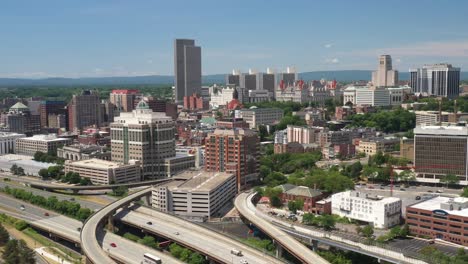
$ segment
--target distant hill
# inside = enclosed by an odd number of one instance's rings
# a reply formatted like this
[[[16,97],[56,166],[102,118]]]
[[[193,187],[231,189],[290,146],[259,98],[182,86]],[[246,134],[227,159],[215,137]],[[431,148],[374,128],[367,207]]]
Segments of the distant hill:
[[[0,87],[27,86],[74,86],[97,85],[113,85],[117,86],[122,85],[139,85],[162,84],[168,84],[172,85],[174,82],[174,77],[167,75],[153,75],[151,76],[117,77],[68,78],[56,78],[34,79],[6,78],[0,78]],[[371,80],[371,70],[343,70],[341,71],[316,71],[299,73],[299,78],[309,81],[310,80],[319,80],[323,78],[330,80],[335,79],[338,81],[346,81]],[[222,84],[225,82],[225,74],[204,75],[201,81],[205,84],[211,84],[215,83]],[[400,72],[399,76],[400,80],[409,80],[409,72]],[[461,80],[468,80],[468,72],[461,72]]]

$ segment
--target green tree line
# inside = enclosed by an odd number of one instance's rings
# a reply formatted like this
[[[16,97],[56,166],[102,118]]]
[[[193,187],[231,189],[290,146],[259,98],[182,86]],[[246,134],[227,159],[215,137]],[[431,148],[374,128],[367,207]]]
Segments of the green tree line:
[[[59,201],[56,196],[51,196],[47,198],[39,195],[35,195],[31,192],[22,189],[12,188],[7,186],[1,190],[9,195],[13,196],[14,198],[29,202],[32,204],[63,214],[82,221],[86,220],[93,212],[90,208],[82,208],[79,203],[70,201],[64,200]]]

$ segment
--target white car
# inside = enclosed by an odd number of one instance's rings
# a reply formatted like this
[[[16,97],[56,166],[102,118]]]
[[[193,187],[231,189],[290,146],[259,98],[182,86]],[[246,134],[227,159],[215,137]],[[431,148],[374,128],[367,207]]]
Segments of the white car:
[[[240,262],[242,264],[248,264],[248,261],[244,259],[241,259]]]

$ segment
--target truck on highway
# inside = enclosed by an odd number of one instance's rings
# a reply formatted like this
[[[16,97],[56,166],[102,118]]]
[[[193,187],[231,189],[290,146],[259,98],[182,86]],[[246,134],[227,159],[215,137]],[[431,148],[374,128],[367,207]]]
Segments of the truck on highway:
[[[242,251],[236,249],[232,249],[231,252],[231,254],[238,256],[242,256]]]
[[[147,253],[144,254],[144,260],[140,263],[145,264],[161,264],[162,262],[160,258],[151,254]]]

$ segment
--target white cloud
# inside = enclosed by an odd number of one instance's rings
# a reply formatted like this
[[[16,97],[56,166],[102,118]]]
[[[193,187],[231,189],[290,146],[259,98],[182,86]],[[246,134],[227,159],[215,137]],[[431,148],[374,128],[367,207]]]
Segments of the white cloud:
[[[332,47],[334,45],[331,43],[327,43],[329,44],[325,44],[324,47],[327,48],[327,49]]]
[[[326,59],[325,62],[331,64],[335,64],[339,63],[339,59],[337,58],[334,58],[330,59]]]

